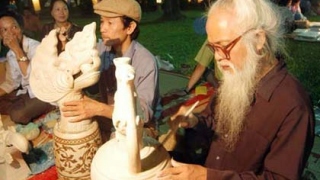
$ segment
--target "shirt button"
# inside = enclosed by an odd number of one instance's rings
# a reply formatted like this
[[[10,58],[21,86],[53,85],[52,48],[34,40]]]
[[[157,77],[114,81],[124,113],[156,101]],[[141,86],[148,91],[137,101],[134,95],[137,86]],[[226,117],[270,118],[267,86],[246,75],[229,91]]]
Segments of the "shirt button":
[[[216,160],[219,160],[221,158],[218,156],[217,155]]]

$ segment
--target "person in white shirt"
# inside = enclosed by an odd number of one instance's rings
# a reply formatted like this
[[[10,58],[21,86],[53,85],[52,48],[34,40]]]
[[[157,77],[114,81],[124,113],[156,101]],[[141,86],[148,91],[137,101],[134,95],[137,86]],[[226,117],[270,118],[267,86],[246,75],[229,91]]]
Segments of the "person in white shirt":
[[[4,45],[9,48],[9,50],[6,55],[6,70],[5,81],[0,84],[0,113],[9,115],[12,121],[22,124],[26,124],[35,118],[52,109],[53,109],[53,106],[36,98],[33,94],[29,85],[29,76],[31,68],[31,64],[30,61],[34,55],[39,42],[23,35],[23,31],[16,15],[8,12],[4,14],[0,15],[0,35]]]

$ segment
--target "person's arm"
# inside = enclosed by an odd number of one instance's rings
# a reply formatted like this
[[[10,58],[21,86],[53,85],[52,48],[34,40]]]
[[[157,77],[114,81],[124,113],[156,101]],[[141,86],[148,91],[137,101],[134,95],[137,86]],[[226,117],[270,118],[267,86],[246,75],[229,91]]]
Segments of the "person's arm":
[[[23,50],[23,49],[20,44],[18,39],[15,35],[11,34],[7,34],[5,38],[3,40],[4,44],[12,51],[13,51],[16,57],[16,59],[19,65],[21,73],[25,76],[27,75],[27,72],[29,64],[29,60],[27,56]]]
[[[157,97],[155,91],[157,84],[156,86],[156,81],[155,79],[157,72],[156,70],[153,70],[148,73],[147,74],[144,78],[139,80],[138,84],[136,87],[136,91],[138,95],[140,107],[143,112],[144,116],[144,122],[149,122],[150,118],[151,120],[154,114],[154,110],[153,107],[156,100],[157,102]]]
[[[14,71],[8,61],[4,64],[6,65],[5,72],[6,73],[4,83],[3,81],[1,85],[0,83],[0,88],[2,92],[1,93],[0,92],[1,96],[11,92],[18,88],[20,84],[19,74],[14,72],[17,72],[15,71]]]
[[[23,76],[27,76],[28,74],[28,69],[30,62],[30,61],[28,57],[23,51],[21,48],[20,50],[18,50],[15,52],[17,59],[21,72]]]
[[[96,116],[102,116],[111,119],[114,107],[112,105],[108,105],[97,101],[85,96],[84,97],[84,98],[80,100],[73,101],[67,102],[64,103],[61,109],[63,116],[68,117],[73,117],[73,118],[72,122],[76,122]]]
[[[206,69],[206,67],[198,63],[191,76],[188,82],[188,84],[186,90],[187,91],[189,92],[199,80],[202,76]]]
[[[227,170],[208,169],[207,179],[215,179],[215,178],[223,180],[230,179],[256,179],[271,180],[294,179],[300,179],[304,167],[312,148],[314,136],[314,125],[313,112],[305,106],[298,106],[291,110],[281,124],[275,135],[275,137],[270,143],[268,153],[261,157],[266,157],[261,162],[262,166],[260,172],[246,171],[238,172]]]
[[[6,94],[7,94],[1,87],[0,90],[0,97]]]
[[[171,163],[172,167],[168,168],[165,169],[157,174],[156,179],[159,180],[189,180],[206,180],[207,178],[207,169],[204,167],[199,165],[191,164],[187,164],[176,161],[173,159],[171,159]],[[219,178],[215,178],[213,179],[217,179]]]
[[[260,172],[248,171],[237,172],[233,170],[221,170],[210,168],[206,168],[206,179],[232,180],[245,179],[263,179],[268,180],[299,179],[312,148],[314,136],[314,120],[313,114],[307,106],[298,106],[289,111],[278,130],[276,130],[275,138],[269,144],[270,149],[266,155],[261,155],[262,159],[259,163],[262,165]],[[167,169],[159,174],[159,179],[163,180],[165,179],[185,177],[200,176],[199,172],[194,172],[194,175],[188,173],[200,168],[196,165],[190,164],[183,164],[184,167],[179,166]],[[198,115],[197,114],[198,124],[194,127],[196,131],[199,125],[204,125],[208,128],[213,128],[213,119],[212,109],[206,108],[207,109]],[[183,115],[185,111],[180,109],[177,114]],[[208,108],[213,101],[213,98],[208,105]],[[251,149],[251,146],[247,147]]]
[[[155,58],[150,52],[143,49],[142,50],[135,52],[135,54],[133,58],[132,59],[132,65],[135,69],[135,76],[134,81],[135,89],[137,93],[139,100],[140,101],[138,101],[144,117],[144,122],[148,122],[153,118],[154,112],[154,107],[158,100],[158,77],[159,75]]]
[[[275,139],[270,146],[270,150],[262,162],[262,167],[260,172],[248,171],[237,172],[233,170],[220,170],[201,166],[193,164],[186,164],[172,161],[172,167],[164,170],[158,173],[157,178],[158,180],[185,179],[192,177],[192,179],[204,180],[208,179],[231,180],[251,179],[272,180],[301,179],[300,175],[302,174],[305,163],[311,150],[314,134],[311,114],[305,109],[300,109],[298,108],[290,113],[279,130]]]
[[[207,178],[207,168],[204,167],[199,165],[193,164],[188,164],[179,162],[173,159],[171,159],[171,163],[172,167],[164,169],[164,170],[159,172],[156,177],[157,180],[173,180],[171,179],[183,180],[187,179],[206,180]],[[199,121],[198,116],[195,116],[192,112],[188,115],[190,107],[182,106],[179,109],[170,119],[175,127],[189,128],[193,128],[197,126]],[[199,115],[200,119],[202,118]],[[200,124],[203,123],[202,121]]]
[[[195,58],[195,60],[197,63],[197,65],[191,76],[187,86],[186,88],[186,92],[189,92],[193,87],[199,80],[212,60],[214,59],[214,55],[211,50],[207,47],[207,39],[202,45]]]

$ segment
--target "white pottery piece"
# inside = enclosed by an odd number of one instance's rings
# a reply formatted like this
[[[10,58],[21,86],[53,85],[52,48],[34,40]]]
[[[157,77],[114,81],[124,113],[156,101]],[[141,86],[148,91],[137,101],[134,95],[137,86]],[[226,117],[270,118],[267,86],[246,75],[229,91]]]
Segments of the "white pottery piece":
[[[31,62],[32,68],[30,76],[30,84],[35,96],[41,100],[61,107],[64,102],[75,100],[79,100],[83,97],[82,89],[91,85],[97,82],[99,78],[99,72],[100,60],[96,46],[96,38],[95,34],[96,26],[95,22],[85,26],[81,32],[77,32],[71,41],[66,44],[65,50],[58,56],[56,47],[58,41],[56,35],[56,30],[53,30],[45,37],[37,48],[35,55]],[[93,157],[98,148],[101,144],[101,139],[99,129],[97,123],[89,119],[74,123],[69,122],[72,118],[68,117],[64,117],[61,111],[61,118],[56,124],[54,128],[54,141],[55,162],[57,169],[59,179],[90,179],[90,165]]]
[[[26,153],[30,152],[29,151],[29,142],[22,134],[9,130],[5,130],[1,119],[1,113],[0,115],[0,164],[5,162],[9,164],[11,164],[13,161],[14,160],[12,155],[10,153],[6,153],[5,149],[6,149],[7,146],[12,146],[21,152]]]
[[[129,66],[130,58],[114,58],[114,63],[116,67],[117,90],[115,94],[115,99],[113,117],[113,123],[116,129],[116,137],[107,142],[99,148],[92,162],[91,169],[91,180],[147,180],[155,178],[156,173],[170,166],[170,158],[168,153],[159,142],[149,137],[143,137],[143,121],[136,114],[136,96],[133,81],[135,73],[133,68],[130,64]]]

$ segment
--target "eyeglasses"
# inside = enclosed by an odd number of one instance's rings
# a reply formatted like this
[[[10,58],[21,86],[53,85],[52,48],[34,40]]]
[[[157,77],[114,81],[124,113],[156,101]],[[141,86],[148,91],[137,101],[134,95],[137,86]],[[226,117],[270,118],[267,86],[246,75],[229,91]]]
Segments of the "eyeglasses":
[[[246,31],[243,34],[239,36],[235,39],[225,46],[221,47],[223,46],[218,46],[208,43],[205,45],[214,53],[218,53],[220,57],[225,57],[225,59],[230,60],[230,53],[233,48],[242,37],[247,33],[252,30],[254,29],[250,29]]]

